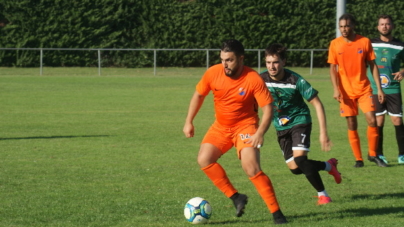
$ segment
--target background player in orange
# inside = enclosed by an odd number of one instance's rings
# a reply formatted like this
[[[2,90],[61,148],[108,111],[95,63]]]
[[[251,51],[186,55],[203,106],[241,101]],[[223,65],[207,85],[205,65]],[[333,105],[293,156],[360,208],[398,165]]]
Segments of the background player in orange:
[[[244,47],[239,41],[232,39],[223,42],[220,53],[221,63],[210,67],[196,86],[196,91],[191,99],[183,131],[186,137],[194,137],[193,121],[209,92],[213,91],[216,119],[206,134],[201,144],[198,156],[198,163],[203,171],[210,179],[216,187],[232,200],[236,209],[236,216],[241,217],[248,200],[247,196],[238,192],[229,180],[225,171],[217,160],[235,145],[243,169],[263,199],[273,216],[275,225],[288,222],[281,211],[270,179],[260,168],[260,153],[259,148],[264,144],[264,135],[270,126],[273,110],[271,105],[272,97],[258,73],[249,67],[243,65],[244,57]],[[259,123],[258,106],[262,109],[262,119]]]
[[[376,163],[378,166],[385,167],[385,163],[377,157],[376,152],[378,140],[378,131],[376,121],[374,104],[372,100],[372,90],[366,74],[366,68],[368,63],[376,83],[378,98],[380,103],[384,103],[384,94],[381,87],[379,77],[379,72],[374,60],[375,55],[369,39],[360,35],[354,33],[354,29],[356,24],[356,20],[352,15],[347,13],[342,15],[339,19],[339,29],[342,35],[331,41],[329,49],[328,63],[330,63],[330,76],[334,91],[333,97],[340,103],[340,112],[341,116],[346,117],[348,128],[348,138],[356,160],[354,167],[364,167],[360,144],[360,139],[357,131],[358,125],[357,120],[358,106],[365,115],[368,125],[367,129],[368,149],[368,159]]]

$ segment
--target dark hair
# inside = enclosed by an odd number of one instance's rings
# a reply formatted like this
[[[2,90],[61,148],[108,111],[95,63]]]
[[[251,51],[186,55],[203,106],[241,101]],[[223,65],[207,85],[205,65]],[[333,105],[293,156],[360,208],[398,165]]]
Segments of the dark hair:
[[[378,16],[377,23],[378,24],[380,19],[389,19],[392,25],[393,23],[394,25],[394,22],[391,16],[386,14],[382,14]]]
[[[339,19],[339,21],[344,20],[350,20],[350,21],[353,25],[357,25],[357,22],[355,18],[352,14],[346,13],[342,15],[341,15]]]
[[[265,57],[268,56],[270,56],[277,55],[280,59],[285,60],[286,58],[286,54],[287,48],[281,44],[277,43],[276,43],[268,46],[265,50]]]
[[[234,52],[236,56],[240,56],[244,55],[244,47],[240,41],[234,39],[230,39],[225,41],[224,41],[221,48],[221,51],[226,52]]]

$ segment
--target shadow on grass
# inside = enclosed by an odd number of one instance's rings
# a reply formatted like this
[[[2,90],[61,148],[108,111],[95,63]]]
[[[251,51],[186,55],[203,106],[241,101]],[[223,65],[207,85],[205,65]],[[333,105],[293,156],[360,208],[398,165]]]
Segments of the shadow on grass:
[[[385,193],[383,194],[370,194],[358,195],[354,195],[350,198],[352,198],[352,200],[363,199],[370,199],[372,200],[383,199],[390,198],[388,199],[400,198],[398,199],[404,198],[404,193]]]
[[[375,208],[371,208],[365,207],[357,208],[343,209],[333,213],[332,215],[328,214],[326,219],[331,220],[329,219],[341,220],[345,218],[360,217],[375,216],[375,215],[379,216],[393,214],[402,214],[404,209],[404,205],[399,207],[391,207]],[[324,212],[312,212],[302,215],[290,215],[285,217],[292,222],[300,220],[300,222],[324,221],[325,216]],[[404,216],[403,214],[399,216]]]
[[[97,137],[109,137],[109,135],[89,135],[75,136],[72,135],[68,136],[45,136],[27,137],[23,137],[5,138],[0,138],[0,140],[20,140],[37,139],[62,139],[79,138]]]
[[[251,221],[253,220],[242,220],[238,219],[222,221],[209,221],[209,225],[222,225],[238,223],[247,223],[245,224],[258,223],[268,222],[272,223],[272,221],[270,217],[269,219],[257,220]]]

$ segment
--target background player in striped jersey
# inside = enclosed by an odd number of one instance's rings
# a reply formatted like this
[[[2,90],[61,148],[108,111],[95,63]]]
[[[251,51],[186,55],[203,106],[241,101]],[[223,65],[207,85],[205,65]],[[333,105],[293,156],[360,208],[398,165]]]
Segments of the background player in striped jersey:
[[[377,90],[375,81],[368,69],[368,75],[373,91],[373,98],[376,108],[376,116],[379,135],[377,154],[387,165],[388,162],[384,156],[383,147],[383,130],[385,119],[385,115],[389,114],[392,122],[395,128],[395,135],[398,146],[398,164],[404,164],[404,129],[402,117],[402,100],[400,83],[404,75],[404,70],[400,70],[400,65],[404,60],[404,43],[391,35],[394,28],[393,18],[389,15],[380,15],[378,18],[378,23],[377,28],[380,34],[378,38],[371,39],[372,45],[376,55],[375,61],[379,69],[381,85],[384,92],[386,94],[384,103],[380,104],[377,100]]]
[[[278,142],[283,153],[287,165],[293,174],[304,174],[312,186],[317,190],[318,196],[318,205],[326,204],[332,201],[326,191],[322,180],[319,171],[323,170],[327,171],[333,176],[338,185],[341,181],[341,176],[337,169],[337,161],[334,157],[326,162],[311,160],[307,157],[309,151],[312,122],[310,111],[304,99],[315,107],[320,129],[320,139],[321,149],[329,152],[331,144],[327,131],[325,111],[321,101],[318,96],[318,91],[313,88],[305,79],[298,74],[290,70],[284,68],[286,61],[286,48],[280,44],[273,44],[265,49],[265,59],[267,70],[260,74],[264,80],[274,99],[274,114],[273,123],[277,132]]]

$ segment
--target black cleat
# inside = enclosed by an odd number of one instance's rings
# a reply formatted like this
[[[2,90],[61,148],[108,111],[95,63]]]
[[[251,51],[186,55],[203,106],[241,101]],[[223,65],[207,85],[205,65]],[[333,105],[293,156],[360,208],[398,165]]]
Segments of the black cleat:
[[[236,209],[236,217],[241,217],[244,213],[245,206],[248,202],[248,198],[247,195],[238,193],[237,193],[230,198],[233,200],[234,205]]]
[[[283,224],[288,223],[286,219],[286,218],[281,211],[282,210],[280,210],[276,211],[274,214],[273,212],[273,216],[274,224]]]
[[[355,165],[353,167],[357,168],[364,167],[364,165],[363,161],[356,161]]]
[[[368,160],[372,162],[374,162],[380,167],[387,167],[387,164],[382,160],[378,157],[376,156],[368,156]]]

